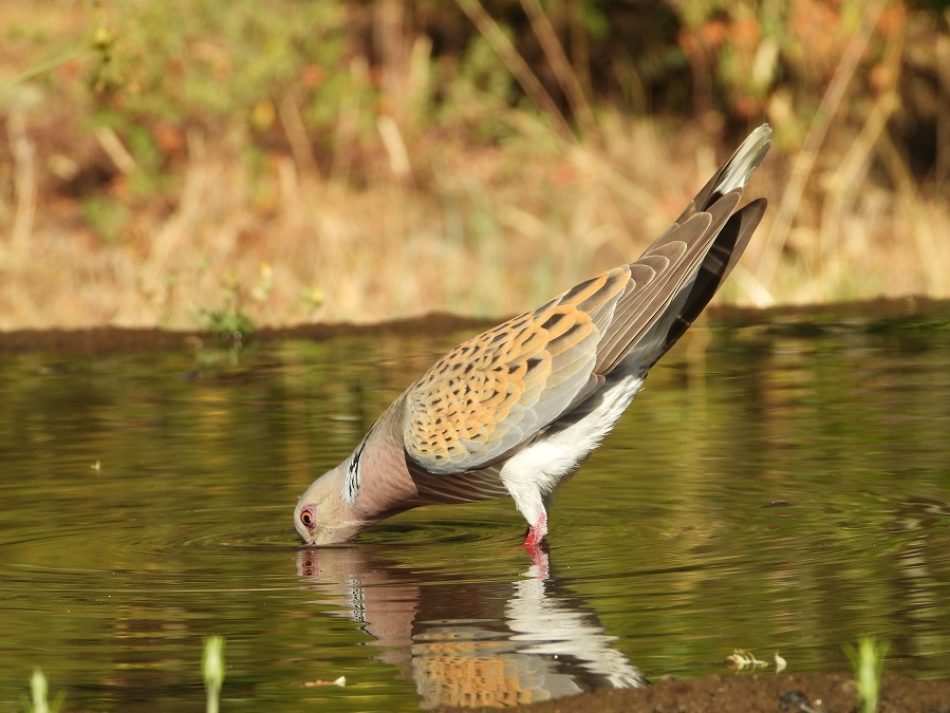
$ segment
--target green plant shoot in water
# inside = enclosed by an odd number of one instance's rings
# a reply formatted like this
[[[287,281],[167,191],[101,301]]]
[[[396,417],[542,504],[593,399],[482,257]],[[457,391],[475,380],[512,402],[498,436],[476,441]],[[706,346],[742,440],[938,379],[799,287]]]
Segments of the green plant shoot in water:
[[[860,713],[876,713],[881,686],[881,679],[885,654],[888,648],[887,642],[880,642],[870,637],[865,637],[859,640],[857,646],[846,646],[845,650],[854,670],[858,694],[860,699]]]
[[[206,709],[207,713],[219,713],[219,695],[225,675],[224,656],[224,639],[219,636],[212,636],[205,639],[202,666],[202,672],[207,694],[207,700]]]

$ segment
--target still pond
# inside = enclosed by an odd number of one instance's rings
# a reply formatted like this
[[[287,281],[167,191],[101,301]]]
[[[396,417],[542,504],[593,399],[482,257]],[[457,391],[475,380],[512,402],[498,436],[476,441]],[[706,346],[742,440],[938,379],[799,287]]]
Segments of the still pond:
[[[253,340],[236,349],[193,340],[162,346],[116,349],[87,338],[76,348],[42,342],[0,351],[0,711],[18,710],[35,666],[45,671],[52,692],[65,691],[67,711],[201,711],[205,702],[199,661],[205,636],[226,638],[227,675],[222,694],[223,711],[410,711],[442,705],[510,705],[672,675],[685,677],[727,672],[723,659],[739,648],[771,663],[778,652],[793,672],[848,669],[844,646],[867,634],[889,642],[886,669],[930,678],[950,673],[950,305],[906,316],[880,317],[871,306],[861,312],[740,315],[703,322],[659,364],[613,434],[556,496],[551,513],[550,576],[543,580],[521,546],[525,524],[509,500],[414,510],[366,531],[354,545],[312,551],[299,545],[290,520],[296,499],[314,477],[344,458],[384,406],[445,351],[478,327],[417,324],[319,337],[300,333]],[[319,685],[345,675],[347,687]]]

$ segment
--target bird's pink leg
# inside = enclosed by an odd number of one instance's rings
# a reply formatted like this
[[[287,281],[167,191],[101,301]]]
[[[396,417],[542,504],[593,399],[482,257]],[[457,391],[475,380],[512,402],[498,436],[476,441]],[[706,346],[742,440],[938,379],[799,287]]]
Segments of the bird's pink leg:
[[[547,531],[547,520],[546,513],[542,511],[536,522],[530,526],[524,542],[524,547],[530,557],[535,568],[535,576],[543,580],[549,579],[549,560],[544,541]]]

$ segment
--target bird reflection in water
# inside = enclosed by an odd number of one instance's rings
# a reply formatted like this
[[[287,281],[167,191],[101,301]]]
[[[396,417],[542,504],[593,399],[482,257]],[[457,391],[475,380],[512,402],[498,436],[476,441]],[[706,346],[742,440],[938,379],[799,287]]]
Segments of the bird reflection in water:
[[[565,697],[600,688],[627,688],[647,685],[645,678],[613,644],[614,638],[605,633],[595,614],[557,578],[545,577],[537,564],[513,582],[475,582],[447,573],[415,572],[386,559],[382,549],[363,545],[298,551],[298,572],[316,590],[345,605],[342,614],[361,624],[382,650],[376,658],[395,667],[413,682],[424,707],[502,707]]]

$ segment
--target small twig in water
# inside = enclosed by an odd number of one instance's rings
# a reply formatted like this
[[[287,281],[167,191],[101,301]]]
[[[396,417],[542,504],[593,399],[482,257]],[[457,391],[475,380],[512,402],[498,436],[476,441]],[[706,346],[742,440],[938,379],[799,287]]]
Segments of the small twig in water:
[[[738,670],[761,668],[768,666],[767,662],[759,659],[749,650],[736,649],[732,654],[727,657],[726,661]]]
[[[346,677],[342,675],[331,681],[329,680],[317,679],[305,682],[304,686],[308,688],[326,686],[331,686],[346,687]]]

